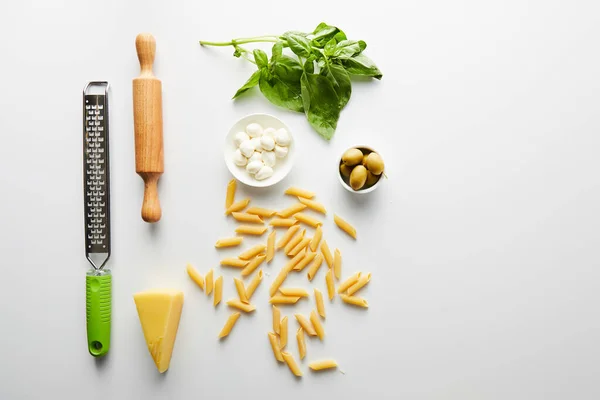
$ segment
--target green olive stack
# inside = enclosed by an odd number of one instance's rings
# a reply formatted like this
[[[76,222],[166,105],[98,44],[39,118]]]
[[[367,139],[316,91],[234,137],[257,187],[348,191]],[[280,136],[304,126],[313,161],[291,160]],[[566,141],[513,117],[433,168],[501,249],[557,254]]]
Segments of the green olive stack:
[[[341,175],[354,191],[359,191],[371,187],[377,183],[384,171],[384,162],[379,154],[366,148],[353,148],[348,150],[343,154],[340,166],[340,171]]]

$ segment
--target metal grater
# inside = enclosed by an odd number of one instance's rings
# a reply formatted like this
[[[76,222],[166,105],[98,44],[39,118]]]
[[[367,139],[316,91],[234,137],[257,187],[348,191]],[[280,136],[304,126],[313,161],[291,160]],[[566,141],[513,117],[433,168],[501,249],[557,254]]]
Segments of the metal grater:
[[[110,343],[111,289],[111,271],[104,268],[111,254],[110,209],[109,126],[108,94],[109,84],[103,81],[94,81],[88,83],[83,90],[83,146],[85,246],[86,257],[92,266],[86,277],[86,305],[88,349],[93,356],[100,356],[107,353]]]

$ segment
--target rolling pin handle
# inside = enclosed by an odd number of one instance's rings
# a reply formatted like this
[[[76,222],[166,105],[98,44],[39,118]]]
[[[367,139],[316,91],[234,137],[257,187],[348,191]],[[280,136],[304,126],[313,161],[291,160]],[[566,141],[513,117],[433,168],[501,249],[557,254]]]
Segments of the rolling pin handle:
[[[158,181],[161,174],[153,173],[140,173],[145,183],[143,204],[141,213],[143,221],[150,223],[155,223],[160,220],[162,214],[158,194]]]
[[[140,77],[144,77],[153,76],[152,69],[155,57],[156,49],[156,43],[155,39],[151,34],[147,33],[140,33],[136,38],[136,49],[141,69]]]

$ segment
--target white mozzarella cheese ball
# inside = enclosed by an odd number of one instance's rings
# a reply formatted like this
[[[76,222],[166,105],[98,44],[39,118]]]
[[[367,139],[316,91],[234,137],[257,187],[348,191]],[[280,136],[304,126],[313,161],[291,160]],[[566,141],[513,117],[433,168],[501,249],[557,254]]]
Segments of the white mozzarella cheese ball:
[[[261,138],[257,137],[253,138],[252,137],[251,141],[254,147],[254,150],[258,152],[262,152],[263,150],[261,143]]]
[[[286,129],[282,128],[278,130],[277,130],[275,134],[275,141],[278,145],[283,146],[289,146],[291,142],[291,137],[287,131]]]
[[[234,143],[236,147],[239,147],[243,141],[250,139],[248,135],[244,132],[238,132],[234,137]]]
[[[273,138],[275,137],[276,130],[273,128],[269,127],[269,128],[264,129],[263,134],[263,136],[267,136]]]
[[[268,136],[262,136],[260,139],[261,147],[265,150],[269,151],[273,150],[275,146],[275,142],[273,138]]]
[[[241,152],[240,149],[237,149],[234,154],[233,159],[234,163],[238,166],[242,167],[246,165],[248,160],[247,159]]]
[[[261,161],[262,160],[260,152],[255,151],[251,156],[248,161],[249,162],[257,161]]]
[[[261,125],[257,123],[252,123],[246,126],[246,133],[252,138],[256,137],[260,137],[263,133],[263,129]]]
[[[244,156],[248,158],[254,153],[255,149],[254,145],[251,140],[245,140],[240,144],[239,149]]]
[[[261,159],[265,166],[271,167],[271,168],[275,166],[276,162],[276,156],[274,152],[272,151],[263,151]]]
[[[259,180],[263,180],[268,178],[272,176],[273,174],[273,170],[271,167],[267,166],[264,166],[256,173],[255,178],[255,179]]]
[[[251,174],[255,174],[265,165],[261,162],[263,161],[251,161],[253,162],[249,162],[246,167],[246,171]]]
[[[279,158],[284,158],[287,156],[288,152],[288,148],[282,146],[276,145],[274,151],[276,157]]]

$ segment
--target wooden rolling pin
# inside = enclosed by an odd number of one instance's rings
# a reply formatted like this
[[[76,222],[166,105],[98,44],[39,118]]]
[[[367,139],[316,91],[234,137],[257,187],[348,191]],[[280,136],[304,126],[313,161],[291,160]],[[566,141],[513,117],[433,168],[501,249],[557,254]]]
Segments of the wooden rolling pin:
[[[154,76],[152,69],[155,56],[156,45],[154,37],[150,34],[142,33],[136,37],[136,49],[141,68],[140,76],[133,80],[133,95],[134,117],[136,172],[141,176],[145,183],[144,196],[141,214],[144,221],[151,223],[159,221],[161,217],[161,210],[158,195],[158,181],[164,170],[163,143],[162,96],[162,82]]]

